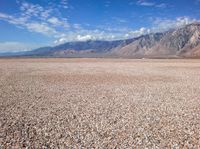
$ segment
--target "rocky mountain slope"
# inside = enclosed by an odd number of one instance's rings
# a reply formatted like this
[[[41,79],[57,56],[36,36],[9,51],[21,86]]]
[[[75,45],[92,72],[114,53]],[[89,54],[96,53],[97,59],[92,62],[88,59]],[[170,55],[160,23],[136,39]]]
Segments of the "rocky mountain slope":
[[[24,56],[35,56],[70,57],[111,57],[134,58],[152,58],[159,57],[157,58],[178,57],[200,57],[200,23],[192,23],[194,24],[187,25],[181,28],[171,30],[166,32],[160,33],[153,33],[135,38],[131,39],[114,41],[94,41],[88,40],[90,41],[74,42],[70,42],[54,47],[46,47],[27,52],[22,54]]]
[[[112,51],[112,53],[114,53],[122,57],[199,57],[200,55],[200,24],[196,23],[195,24],[191,24],[181,28],[169,31],[162,33],[151,34],[143,36],[142,36],[136,40],[129,44],[121,48],[117,48]]]

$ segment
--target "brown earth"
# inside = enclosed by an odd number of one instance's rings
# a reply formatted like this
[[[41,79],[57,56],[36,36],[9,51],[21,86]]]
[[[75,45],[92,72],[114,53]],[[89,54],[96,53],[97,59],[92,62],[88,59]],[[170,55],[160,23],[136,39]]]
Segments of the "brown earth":
[[[24,148],[28,147],[33,148],[131,148],[135,147],[142,148],[200,148],[200,60],[151,60],[145,59],[141,60],[115,59],[0,59],[0,148]]]

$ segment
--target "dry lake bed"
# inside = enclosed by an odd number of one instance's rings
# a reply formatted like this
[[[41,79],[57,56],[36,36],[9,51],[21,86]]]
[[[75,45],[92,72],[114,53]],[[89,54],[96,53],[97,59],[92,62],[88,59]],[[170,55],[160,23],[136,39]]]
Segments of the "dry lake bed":
[[[16,59],[0,59],[0,148],[103,148],[196,148],[200,148],[200,60],[153,60],[145,59],[141,60],[121,59],[52,59],[48,58],[44,59]]]

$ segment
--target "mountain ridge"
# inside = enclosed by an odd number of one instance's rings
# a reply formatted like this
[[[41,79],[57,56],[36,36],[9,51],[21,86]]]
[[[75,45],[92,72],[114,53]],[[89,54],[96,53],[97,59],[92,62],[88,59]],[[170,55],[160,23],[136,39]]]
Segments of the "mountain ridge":
[[[144,35],[134,38],[130,39],[110,41],[92,40],[85,41],[69,42],[59,45],[52,47],[44,47],[30,51],[24,52],[20,56],[50,57],[110,57],[133,58],[153,58],[157,57],[164,58],[170,57],[179,58],[196,57],[200,57],[200,23],[193,23],[186,26],[160,33],[152,33]]]

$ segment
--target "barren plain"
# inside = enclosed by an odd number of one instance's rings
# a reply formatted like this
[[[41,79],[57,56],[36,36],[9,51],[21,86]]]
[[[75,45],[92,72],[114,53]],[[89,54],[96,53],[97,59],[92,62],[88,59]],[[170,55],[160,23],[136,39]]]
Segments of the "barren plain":
[[[146,59],[140,60],[120,59],[40,59],[0,59],[0,148],[106,148],[200,148],[200,60],[152,60]]]

